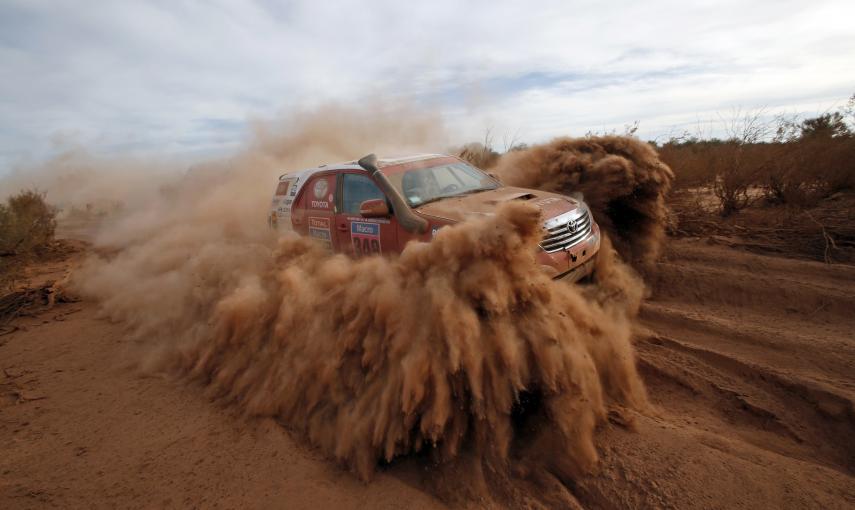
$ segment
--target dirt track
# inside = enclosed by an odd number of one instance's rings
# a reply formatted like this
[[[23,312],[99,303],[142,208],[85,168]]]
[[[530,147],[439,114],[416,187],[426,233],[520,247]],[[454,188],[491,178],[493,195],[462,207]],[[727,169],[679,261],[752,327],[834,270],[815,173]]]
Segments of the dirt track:
[[[597,436],[602,458],[600,473],[578,480],[571,489],[582,506],[592,508],[848,508],[855,504],[855,377],[855,317],[855,268],[754,255],[696,240],[672,241],[662,262],[636,336],[640,368],[656,408],[637,419],[635,432],[612,422]],[[124,339],[124,327],[99,318],[95,302],[66,303],[13,323],[21,329],[0,337],[0,507],[143,507],[434,508],[443,504],[429,494],[418,470],[406,462],[391,466],[367,486],[297,440],[272,420],[247,419],[209,400],[201,388],[160,378],[142,377],[127,367],[135,358],[134,345]],[[33,283],[61,277],[68,264],[48,264],[32,275]]]
[[[643,308],[642,322],[650,331],[639,332],[637,346],[642,373],[660,417],[641,417],[637,435],[613,428],[601,438],[607,452],[603,475],[581,483],[583,503],[588,495],[595,506],[766,508],[846,508],[855,502],[853,412],[855,348],[852,311],[855,307],[855,268],[749,254],[699,241],[672,242],[654,285],[654,297]]]

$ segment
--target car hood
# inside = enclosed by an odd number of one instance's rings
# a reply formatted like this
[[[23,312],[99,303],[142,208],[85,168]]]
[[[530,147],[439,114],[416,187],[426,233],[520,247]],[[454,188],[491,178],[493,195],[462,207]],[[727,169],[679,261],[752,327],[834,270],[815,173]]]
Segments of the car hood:
[[[514,201],[522,201],[533,205],[541,209],[545,220],[582,207],[579,201],[573,198],[553,193],[509,186],[504,186],[494,190],[490,190],[457,197],[450,197],[414,208],[415,212],[421,215],[425,215],[454,222],[462,221],[475,217],[493,215],[498,207],[504,203]]]

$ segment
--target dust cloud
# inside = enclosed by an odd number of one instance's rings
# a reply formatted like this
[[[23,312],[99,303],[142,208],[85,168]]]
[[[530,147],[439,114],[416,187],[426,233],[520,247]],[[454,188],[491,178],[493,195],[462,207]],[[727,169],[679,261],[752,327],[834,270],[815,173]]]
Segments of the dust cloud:
[[[308,239],[286,236],[276,240],[266,226],[266,213],[276,176],[285,171],[331,161],[351,160],[372,151],[399,153],[447,148],[447,136],[438,120],[392,109],[355,110],[331,107],[281,123],[259,126],[255,140],[246,150],[229,159],[198,168],[161,186],[146,204],[129,210],[100,234],[98,243],[113,249],[91,258],[74,274],[71,285],[79,293],[99,300],[107,317],[125,322],[147,354],[141,368],[202,381],[212,396],[240,407],[250,415],[272,416],[368,481],[380,464],[402,458],[428,459],[431,466],[449,465],[462,458],[479,466],[476,476],[545,472],[566,481],[596,466],[595,430],[608,415],[645,407],[648,398],[636,370],[630,331],[644,285],[605,239],[597,262],[598,284],[583,287],[552,281],[534,260],[543,221],[537,209],[523,203],[506,203],[494,215],[442,229],[431,243],[410,243],[401,255],[355,259],[326,253]],[[614,207],[614,194],[597,194],[597,185],[621,185],[620,205],[650,220],[644,228],[656,234],[656,196],[634,208],[629,198],[636,189],[648,190],[656,179],[666,183],[670,171],[647,160],[650,154],[630,144],[616,156],[603,156],[567,177],[562,166],[549,163],[546,147],[514,156],[521,174],[501,173],[506,181],[566,191],[575,178],[598,210]],[[620,245],[639,250],[648,245],[614,216],[609,220]],[[652,166],[646,175],[626,176],[636,160]],[[619,148],[617,139],[609,147],[595,146],[596,155]],[[621,168],[623,181],[612,177]]]
[[[558,138],[549,143],[509,153],[501,157],[494,171],[507,184],[567,194],[580,191],[602,229],[608,233],[622,257],[641,270],[648,269],[659,255],[665,232],[667,213],[665,198],[674,179],[673,171],[660,160],[654,148],[649,144],[634,138],[618,136],[595,136],[582,138]]]
[[[0,178],[0,200],[27,188],[47,192],[50,203],[61,208],[74,206],[82,209],[87,205],[98,208],[114,208],[119,205],[133,209],[140,207],[159,193],[161,187],[175,180],[180,172],[176,165],[165,160],[159,161],[151,159],[144,160],[122,157],[108,157],[96,156],[84,149],[78,147],[64,150],[57,156],[40,165],[12,169],[10,173]]]

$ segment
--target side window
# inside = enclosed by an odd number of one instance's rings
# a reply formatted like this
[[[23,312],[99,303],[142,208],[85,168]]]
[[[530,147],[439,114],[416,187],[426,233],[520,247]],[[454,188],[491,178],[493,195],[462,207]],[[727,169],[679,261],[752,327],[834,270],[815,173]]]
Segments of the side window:
[[[348,173],[343,174],[343,213],[358,215],[360,206],[363,201],[371,199],[386,199],[385,195],[368,176],[360,174]]]
[[[305,192],[302,194],[305,201],[305,207],[309,209],[332,210],[334,205],[335,180],[335,176],[331,175],[314,177],[311,181],[307,182]]]

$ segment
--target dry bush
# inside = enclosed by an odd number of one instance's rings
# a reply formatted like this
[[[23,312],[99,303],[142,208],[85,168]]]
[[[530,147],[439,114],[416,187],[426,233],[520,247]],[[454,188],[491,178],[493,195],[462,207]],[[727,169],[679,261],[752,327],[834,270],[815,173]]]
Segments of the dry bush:
[[[851,263],[855,258],[855,231],[853,227],[853,192],[855,188],[855,138],[836,121],[836,115],[821,120],[778,119],[778,133],[772,141],[749,143],[692,141],[668,144],[661,151],[663,159],[676,169],[676,191],[668,202],[677,217],[668,232],[673,235],[712,236],[729,244],[753,250],[805,257],[820,261]],[[715,212],[725,213],[728,203],[735,204],[736,210],[745,209],[738,215],[729,214],[716,218]],[[746,207],[754,203],[763,207]],[[682,175],[687,167],[690,175]]]
[[[488,169],[494,166],[498,161],[500,154],[490,147],[479,142],[474,142],[465,145],[455,152],[457,156],[475,166],[482,169]]]
[[[724,126],[728,136],[727,141],[712,161],[714,170],[713,192],[720,202],[720,212],[723,217],[727,217],[749,206],[756,197],[749,192],[752,185],[756,184],[770,161],[762,142],[769,135],[770,127],[761,121],[763,110],[742,114],[738,110]]]
[[[675,189],[701,191],[708,189],[714,193],[722,216],[727,217],[749,206],[762,197],[766,203],[800,207],[814,207],[823,199],[841,191],[855,189],[855,138],[842,115],[834,113],[806,119],[778,117],[773,124],[760,124],[759,114],[746,115],[725,126],[730,138],[726,140],[700,140],[694,136],[671,140],[660,149],[661,159],[676,170]]]
[[[729,216],[752,204],[758,196],[753,189],[759,186],[773,161],[772,153],[765,144],[747,144],[736,140],[724,141],[717,140],[705,141],[691,140],[687,142],[665,144],[660,152],[661,158],[667,165],[675,169],[675,189],[687,190],[700,188],[711,189],[718,202],[718,209],[722,216]]]
[[[485,133],[483,142],[470,142],[457,149],[453,149],[449,151],[478,168],[484,169],[488,169],[496,165],[501,155],[493,148],[493,142],[491,130],[489,128]],[[509,141],[505,140],[506,152],[510,150],[517,144],[515,137]]]
[[[761,145],[747,145],[737,142],[731,142],[724,145],[711,160],[714,170],[715,179],[712,184],[712,189],[719,202],[721,216],[727,217],[749,206],[756,200],[757,196],[752,190],[765,172],[771,161]]]
[[[45,201],[45,194],[35,190],[25,190],[7,199],[6,204],[0,204],[0,256],[9,256],[24,255],[35,253],[49,244],[53,239],[56,226],[56,209]]]
[[[684,141],[671,140],[659,149],[660,158],[668,165],[675,170],[675,189],[687,189],[710,186],[714,178],[713,168],[711,167],[710,156],[718,145],[724,143],[718,140],[702,141],[695,139]]]
[[[841,191],[855,189],[855,136],[826,139],[809,139],[802,142],[811,146],[806,151],[813,156],[812,167],[816,173],[818,181],[823,188],[826,195],[830,195]]]
[[[762,122],[763,109],[743,113],[737,109],[729,119],[721,119],[722,127],[727,135],[726,140],[713,139],[705,140],[686,134],[680,138],[673,138],[663,146],[660,157],[675,170],[676,177],[675,188],[710,187],[719,201],[721,214],[726,217],[750,205],[755,197],[748,190],[757,183],[762,170],[768,165],[769,159],[763,150],[758,147],[770,134],[770,126]]]
[[[796,117],[779,117],[773,145],[775,152],[773,164],[769,167],[762,183],[768,203],[802,207],[814,207],[819,201],[836,193],[855,188],[855,137],[846,122],[846,118],[841,112],[834,112],[803,120]]]
[[[814,188],[812,172],[808,171],[810,159],[800,147],[793,143],[785,143],[777,146],[778,156],[770,163],[764,176],[761,184],[766,202],[772,204],[784,204],[800,206],[806,206],[813,202],[817,197],[813,192]]]
[[[805,207],[815,206],[820,200],[841,191],[855,189],[855,137],[842,137],[840,138],[807,138],[776,145],[776,157],[767,170],[762,183],[768,203]]]

